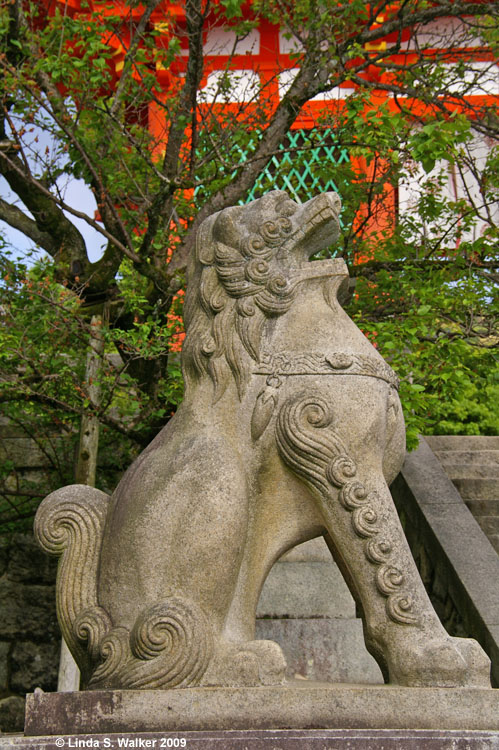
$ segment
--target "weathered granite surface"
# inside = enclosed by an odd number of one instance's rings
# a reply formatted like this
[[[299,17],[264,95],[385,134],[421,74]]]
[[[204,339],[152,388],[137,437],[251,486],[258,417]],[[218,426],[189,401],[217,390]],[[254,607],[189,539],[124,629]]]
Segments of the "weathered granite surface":
[[[185,303],[186,338],[182,357],[187,395],[173,419],[127,471],[112,497],[90,487],[75,485],[54,492],[40,505],[35,530],[44,549],[61,556],[57,589],[61,630],[81,669],[84,684],[93,689],[130,689],[281,685],[287,668],[283,654],[276,642],[255,639],[255,612],[262,585],[273,564],[288,548],[323,534],[363,613],[366,645],[391,683],[409,686],[489,686],[489,660],[475,641],[450,637],[444,630],[428,599],[403,533],[388,488],[405,458],[404,423],[397,392],[398,378],[340,306],[348,287],[348,272],[342,259],[310,262],[308,258],[330,245],[339,231],[337,194],[325,193],[300,206],[276,190],[246,206],[228,208],[204,221],[199,232]]]
[[[404,688],[397,686],[334,685],[297,681],[281,686],[245,688],[192,688],[173,690],[88,691],[75,693],[31,694],[27,699],[25,735],[138,732],[279,729],[321,728],[338,729],[394,729],[499,730],[499,691],[488,689]]]

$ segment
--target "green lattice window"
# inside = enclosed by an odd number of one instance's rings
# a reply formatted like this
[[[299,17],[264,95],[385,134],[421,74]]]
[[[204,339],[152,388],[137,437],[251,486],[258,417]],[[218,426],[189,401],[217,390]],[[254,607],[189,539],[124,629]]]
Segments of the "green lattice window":
[[[302,129],[290,131],[285,141],[279,148],[280,153],[274,156],[257,180],[254,187],[247,196],[247,201],[255,199],[271,189],[284,189],[297,201],[304,202],[318,193],[328,191],[338,191],[338,187],[334,179],[334,166],[349,162],[348,150],[337,145],[333,131],[329,129],[323,131]],[[242,154],[243,159],[251,154]]]
[[[321,192],[332,191],[341,192],[335,178],[338,173],[337,167],[349,164],[350,158],[347,149],[338,145],[333,129],[320,130],[316,129],[291,130],[284,141],[279,147],[279,152],[273,156],[246,197],[239,202],[243,204],[259,197],[270,190],[277,189],[285,190],[293,199],[303,203]],[[255,132],[246,135],[243,146],[240,141],[232,144],[230,158],[242,164],[253,156],[260,135]],[[202,186],[195,188],[195,195],[202,191]],[[210,169],[211,163],[207,161],[205,168]],[[340,226],[344,226],[340,216]]]

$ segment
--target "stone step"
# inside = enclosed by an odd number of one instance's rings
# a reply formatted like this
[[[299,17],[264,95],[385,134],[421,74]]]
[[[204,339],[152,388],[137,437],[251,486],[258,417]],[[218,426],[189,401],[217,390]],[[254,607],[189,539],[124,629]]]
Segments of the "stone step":
[[[499,485],[499,464],[495,465],[474,463],[476,464],[465,464],[443,463],[442,465],[446,473],[453,482],[456,479],[490,479],[495,480]]]
[[[488,538],[494,548],[499,555],[499,534],[490,534]]]
[[[489,450],[499,450],[499,436],[471,436],[449,435],[443,436],[425,436],[425,439],[433,451],[459,450],[464,451]]]
[[[499,450],[478,450],[474,451],[468,450],[435,450],[434,453],[445,468],[448,465],[473,466],[477,465],[494,467],[496,471],[499,471]]]
[[[499,494],[499,479],[478,479],[458,478],[452,481],[464,500],[473,499],[494,500]]]
[[[256,638],[276,641],[282,648],[288,663],[287,678],[313,680],[321,682],[329,682],[383,684],[383,679],[380,669],[372,656],[367,652],[364,642],[361,619],[329,619],[288,619],[282,620],[256,619]]]
[[[262,590],[257,609],[257,617],[286,618],[351,618],[355,617],[355,604],[340,572],[331,557],[328,562],[300,562],[278,561],[271,570]]]
[[[492,499],[485,500],[481,499],[466,499],[465,503],[476,519],[479,516],[490,516],[499,515],[499,493],[498,496]]]
[[[499,516],[484,516],[475,517],[478,523],[486,535],[489,536],[493,534],[499,534]]]

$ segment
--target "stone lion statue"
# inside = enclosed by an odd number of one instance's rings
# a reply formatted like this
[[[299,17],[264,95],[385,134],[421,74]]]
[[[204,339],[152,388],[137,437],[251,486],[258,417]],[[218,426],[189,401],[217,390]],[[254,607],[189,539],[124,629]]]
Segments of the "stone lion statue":
[[[174,417],[131,466],[110,498],[96,489],[78,485],[63,488],[46,497],[36,516],[36,533],[43,549],[60,556],[56,601],[62,632],[89,688],[183,688],[193,686],[253,686],[282,683],[286,662],[277,643],[254,639],[255,612],[262,585],[274,562],[291,547],[323,534],[362,612],[366,644],[389,682],[409,686],[489,686],[489,660],[475,640],[449,637],[431,606],[406,543],[388,487],[400,469],[405,453],[405,433],[395,374],[340,306],[348,289],[348,273],[342,259],[309,262],[309,258],[338,237],[340,200],[335,193],[324,193],[301,205],[276,190],[247,205],[227,208],[204,221],[198,234],[196,255],[189,270],[185,309],[186,337],[183,356],[186,397]]]

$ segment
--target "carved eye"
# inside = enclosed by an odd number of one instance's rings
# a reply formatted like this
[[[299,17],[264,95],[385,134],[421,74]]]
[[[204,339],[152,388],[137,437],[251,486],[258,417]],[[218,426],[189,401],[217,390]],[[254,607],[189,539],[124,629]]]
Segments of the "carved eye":
[[[288,196],[284,196],[286,197],[278,204],[277,209],[277,213],[281,216],[288,217],[293,215],[298,210],[298,205],[292,200]]]
[[[281,236],[282,234],[286,235],[291,233],[292,231],[292,225],[289,219],[282,217],[280,217],[278,221],[279,228]]]
[[[268,240],[274,240],[279,238],[280,234],[278,224],[274,222],[270,221],[265,221],[261,229],[261,233],[264,238]]]

